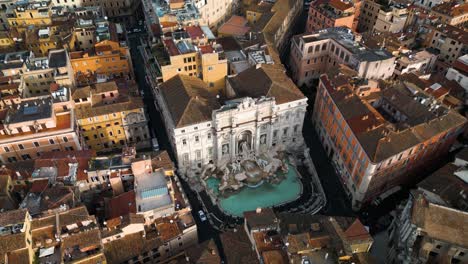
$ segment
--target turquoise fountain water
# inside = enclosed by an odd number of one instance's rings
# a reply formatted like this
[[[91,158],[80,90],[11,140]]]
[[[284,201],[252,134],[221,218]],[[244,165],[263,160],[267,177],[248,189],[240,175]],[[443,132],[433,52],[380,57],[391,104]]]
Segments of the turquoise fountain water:
[[[261,207],[270,207],[295,200],[299,195],[301,191],[301,183],[298,177],[298,173],[294,167],[288,164],[289,169],[285,179],[278,184],[264,183],[258,187],[254,188],[244,187],[239,193],[232,195],[227,198],[220,198],[220,203],[222,210],[232,215],[238,216],[242,216],[244,211],[251,211]],[[213,178],[209,178],[207,181],[208,188],[212,189],[217,195],[220,180]]]

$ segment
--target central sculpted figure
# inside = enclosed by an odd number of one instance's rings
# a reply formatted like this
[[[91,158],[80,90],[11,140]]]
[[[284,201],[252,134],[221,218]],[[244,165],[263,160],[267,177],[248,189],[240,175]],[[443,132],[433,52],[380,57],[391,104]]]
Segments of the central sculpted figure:
[[[242,154],[243,156],[247,156],[250,151],[250,146],[248,142],[244,141],[243,141],[239,143],[239,154]]]

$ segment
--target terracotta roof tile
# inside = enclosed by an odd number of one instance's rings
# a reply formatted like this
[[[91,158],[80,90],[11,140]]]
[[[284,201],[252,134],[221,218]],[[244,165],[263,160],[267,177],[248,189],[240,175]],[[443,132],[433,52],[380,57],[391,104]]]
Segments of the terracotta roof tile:
[[[243,231],[243,227],[237,227],[239,231],[235,232],[231,231],[222,233],[220,236],[223,247],[224,252],[226,256],[227,263],[232,263],[255,264],[260,263],[257,258],[256,253],[252,250],[252,246],[247,234]]]
[[[110,219],[122,216],[127,215],[130,213],[136,213],[135,191],[131,190],[133,191],[126,192],[120,195],[107,200],[106,203],[106,219]]]
[[[234,77],[228,79],[237,96],[240,97],[250,96],[248,97],[258,98],[262,96],[273,97],[275,98],[277,104],[281,104],[306,98],[302,93],[287,75],[282,67],[276,65],[264,64],[259,68],[252,67],[246,70]]]
[[[202,243],[200,243],[185,250],[186,254],[189,258],[189,259],[195,263],[206,264],[217,264],[221,263],[221,259],[215,243],[214,244],[214,240],[211,239]]]
[[[224,35],[241,36],[245,35],[250,29],[251,28],[247,26],[248,21],[244,17],[238,16],[232,16],[228,21],[219,27],[218,32],[220,34]]]
[[[411,222],[423,230],[425,234],[433,239],[440,240],[455,244],[462,247],[468,247],[468,222],[468,212],[461,211],[431,203],[426,200],[422,194],[417,194],[412,207],[412,212]]]
[[[35,160],[34,167],[37,169],[43,167],[57,167],[57,177],[62,177],[69,176],[70,172],[70,168],[69,164],[74,163],[78,163],[77,173],[76,177],[78,181],[82,181],[87,179],[87,175],[85,171],[88,167],[90,159],[96,156],[96,152],[93,150],[83,150],[79,151],[72,151],[52,152],[48,152],[44,153],[41,157]]]
[[[185,27],[185,29],[186,33],[187,32],[191,39],[196,39],[203,38],[204,36],[204,34],[200,26],[189,26]]]
[[[26,218],[27,210],[25,209],[17,209],[19,210],[14,210],[1,213],[0,214],[0,226],[5,226],[14,224],[23,223],[24,222]]]
[[[122,263],[126,262],[136,256],[138,256],[145,252],[152,250],[157,251],[159,246],[163,245],[159,238],[153,238],[143,237],[143,233],[136,233],[134,234],[130,234],[123,237],[104,244],[104,250],[106,258],[109,263]]]
[[[160,89],[168,107],[174,123],[177,128],[211,120],[212,116],[212,111],[221,108],[215,96],[209,89],[206,83],[197,78],[183,75],[177,75],[165,82],[160,87]]]

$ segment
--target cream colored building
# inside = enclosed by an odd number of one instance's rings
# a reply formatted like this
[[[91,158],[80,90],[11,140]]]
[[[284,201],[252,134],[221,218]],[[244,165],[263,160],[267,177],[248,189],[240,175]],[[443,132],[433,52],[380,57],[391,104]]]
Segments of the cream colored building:
[[[28,98],[43,95],[47,95],[51,93],[51,84],[57,84],[63,86],[72,87],[74,84],[74,80],[73,73],[68,55],[68,53],[64,50],[51,50],[47,57],[33,58],[28,58],[25,62],[21,76],[21,80],[19,88],[22,92],[23,98]]]
[[[451,1],[442,3],[434,7],[430,11],[432,15],[439,17],[441,23],[447,24],[455,26],[456,25],[467,26],[468,18],[468,3],[463,1]]]
[[[361,32],[372,31],[376,23],[382,5],[373,0],[364,0],[362,4],[361,5],[361,12],[359,17],[358,28],[358,32]]]
[[[353,34],[350,29],[344,28],[331,28],[323,30],[316,34],[300,35],[293,37],[291,45],[290,65],[293,79],[299,87],[304,84],[309,85],[322,74],[338,68],[340,64],[344,64],[357,71],[360,77],[371,79],[386,79],[392,76],[395,66],[395,57],[385,50],[364,48],[358,41],[357,35]]]
[[[208,25],[211,27],[216,27],[221,25],[230,14],[236,9],[239,4],[239,0],[194,0],[195,5],[198,9],[201,15],[203,23]]]
[[[373,29],[376,31],[385,32],[397,33],[402,32],[406,23],[408,16],[408,11],[406,6],[400,4],[396,4],[389,7],[382,7],[379,11],[378,16]]]
[[[440,25],[436,27],[429,26],[428,28],[429,32],[427,33],[426,38],[424,45],[432,50],[435,54],[439,55],[438,60],[444,64],[451,64],[455,62],[461,55],[467,54],[468,50],[468,38],[466,37],[468,33],[466,28],[460,28],[448,25]]]

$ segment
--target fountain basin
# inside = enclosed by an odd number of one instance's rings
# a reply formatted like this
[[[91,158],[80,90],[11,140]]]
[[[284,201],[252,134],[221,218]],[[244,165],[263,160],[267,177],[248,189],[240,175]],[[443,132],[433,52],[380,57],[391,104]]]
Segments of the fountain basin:
[[[219,205],[222,210],[228,214],[241,217],[243,216],[243,212],[255,210],[260,207],[270,207],[293,201],[299,197],[302,189],[302,185],[299,179],[299,174],[293,165],[288,164],[289,168],[288,172],[286,174],[280,171],[277,172],[279,177],[283,176],[284,178],[280,183],[274,184],[262,181],[254,185],[248,186],[252,188],[243,188],[237,193],[233,194],[226,198],[219,197]],[[219,193],[218,188],[221,180],[214,178],[209,178],[207,181],[207,186],[214,191],[215,195]]]

